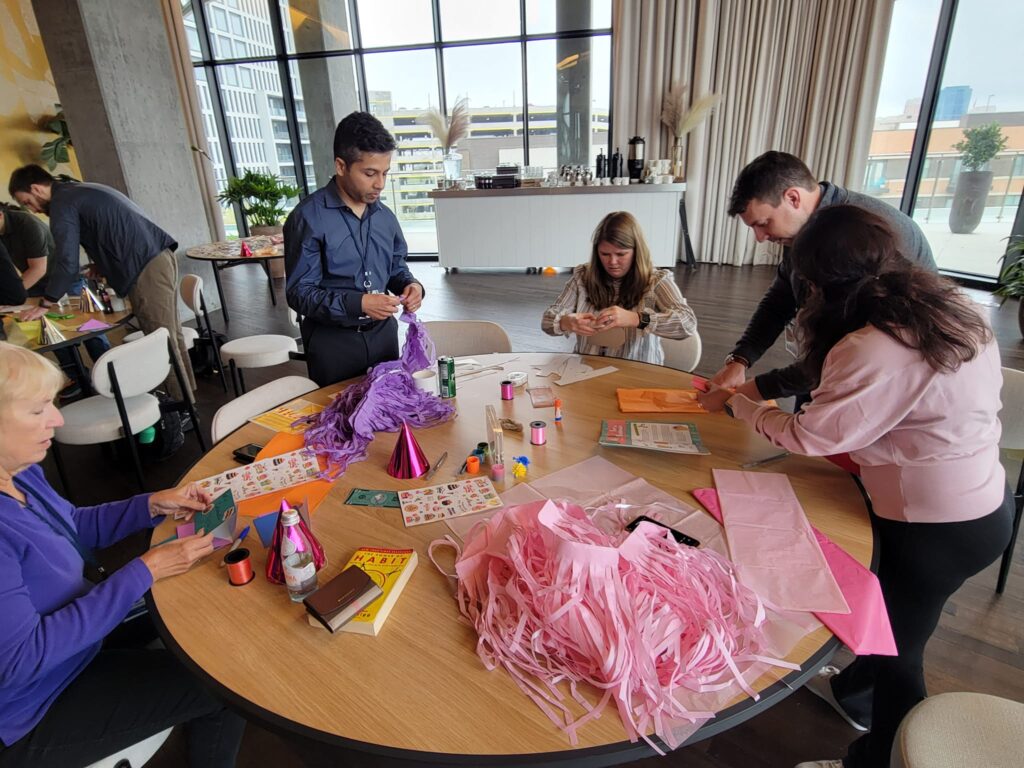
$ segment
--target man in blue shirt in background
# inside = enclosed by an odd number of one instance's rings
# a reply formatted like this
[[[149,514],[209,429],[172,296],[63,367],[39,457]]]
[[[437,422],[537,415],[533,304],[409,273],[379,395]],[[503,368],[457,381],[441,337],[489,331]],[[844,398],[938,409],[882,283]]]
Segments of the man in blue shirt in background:
[[[405,311],[417,312],[425,293],[406,265],[407,246],[395,214],[380,202],[396,143],[381,122],[367,112],[353,112],[339,123],[334,137],[335,176],[322,188],[305,198],[289,215],[284,228],[287,304],[302,317],[301,330],[310,378],[323,386],[362,374],[378,363],[399,358],[396,314],[404,307]]]

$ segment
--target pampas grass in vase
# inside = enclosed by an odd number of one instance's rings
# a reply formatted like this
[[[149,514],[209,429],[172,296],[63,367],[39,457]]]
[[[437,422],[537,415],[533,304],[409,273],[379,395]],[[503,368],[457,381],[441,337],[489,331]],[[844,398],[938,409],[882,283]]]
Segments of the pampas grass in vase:
[[[468,136],[470,121],[468,106],[468,101],[465,97],[460,99],[453,105],[450,116],[446,116],[437,109],[432,109],[422,115],[421,119],[430,127],[433,134],[442,147],[443,153],[444,181],[451,182],[461,179],[461,155],[454,151],[457,142]]]
[[[687,109],[684,86],[673,86],[664,99],[661,120],[672,131],[675,140],[672,149],[672,173],[677,182],[685,179],[685,165],[683,140],[688,133],[701,123],[721,100],[721,95],[710,93],[699,98]]]

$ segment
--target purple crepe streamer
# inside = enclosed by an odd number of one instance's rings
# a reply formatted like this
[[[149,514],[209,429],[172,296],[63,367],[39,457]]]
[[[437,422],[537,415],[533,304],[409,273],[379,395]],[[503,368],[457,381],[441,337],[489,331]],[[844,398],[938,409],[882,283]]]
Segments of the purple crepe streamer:
[[[320,474],[324,479],[334,480],[344,472],[350,463],[365,459],[368,445],[378,431],[397,432],[404,422],[415,428],[431,427],[452,418],[456,411],[452,404],[416,387],[411,373],[433,367],[436,362],[434,346],[423,325],[411,312],[401,314],[400,320],[409,324],[405,343],[400,360],[381,363],[370,369],[365,379],[346,388],[322,412],[298,419],[294,425],[309,425],[305,432],[305,446],[327,460],[327,469]]]

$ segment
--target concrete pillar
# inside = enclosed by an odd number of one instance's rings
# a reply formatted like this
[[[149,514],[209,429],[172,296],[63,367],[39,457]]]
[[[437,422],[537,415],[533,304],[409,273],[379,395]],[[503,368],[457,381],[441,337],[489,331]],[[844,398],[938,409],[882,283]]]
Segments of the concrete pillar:
[[[346,116],[360,107],[353,56],[320,59],[298,61],[298,67],[310,140],[310,146],[316,179],[309,179],[311,190],[324,185],[334,173],[333,140],[337,124]],[[351,45],[351,27],[347,4],[331,0],[292,0],[289,4],[294,37],[297,51],[316,51],[336,49],[344,45]]]
[[[590,149],[591,139],[591,107],[590,92],[591,46],[590,38],[557,40],[556,47],[557,87],[556,117],[557,121],[557,165],[580,165],[587,167],[594,164]],[[590,3],[585,0],[557,0],[556,13],[556,27],[558,31],[590,28]]]
[[[123,0],[32,0],[54,81],[64,109],[84,180],[106,184],[125,193],[179,242],[179,270],[201,273],[212,284],[212,274],[206,265],[197,271],[197,263],[184,259],[183,249],[213,240],[201,199],[201,191],[194,167],[179,88],[174,73],[178,63],[173,60],[160,2],[131,3],[130,12]],[[216,290],[206,290],[207,302],[217,302]]]

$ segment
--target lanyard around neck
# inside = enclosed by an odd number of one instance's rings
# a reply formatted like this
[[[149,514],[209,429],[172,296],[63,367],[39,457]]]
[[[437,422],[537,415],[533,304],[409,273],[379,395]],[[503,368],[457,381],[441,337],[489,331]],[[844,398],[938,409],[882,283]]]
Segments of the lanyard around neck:
[[[26,503],[25,508],[32,512],[39,520],[50,527],[53,532],[69,541],[85,563],[97,569],[102,574],[106,572],[98,563],[92,551],[81,542],[75,530],[45,498],[14,480],[15,485],[26,497],[26,501],[35,500],[46,510],[46,515],[43,514],[31,504]]]
[[[369,215],[370,211],[368,204],[364,212],[366,216],[367,234],[365,243],[361,240],[360,236],[362,229],[362,219],[356,219],[359,222],[358,231],[353,231],[352,225],[343,208],[341,215],[351,235],[355,248],[360,259],[363,276],[363,287],[366,292],[371,292],[373,287],[372,282],[372,276],[367,266],[366,257],[369,247],[372,224],[372,219]],[[352,213],[354,218],[354,212],[348,209]]]

